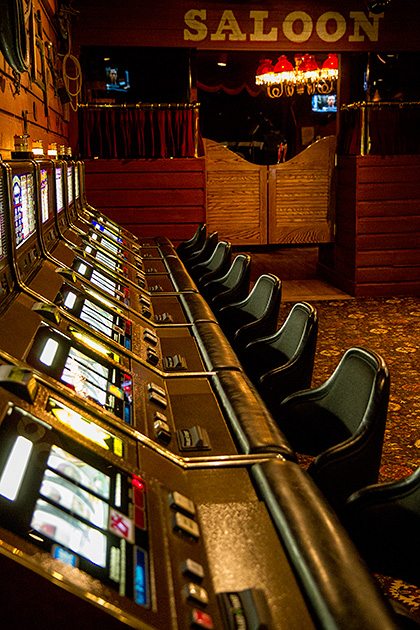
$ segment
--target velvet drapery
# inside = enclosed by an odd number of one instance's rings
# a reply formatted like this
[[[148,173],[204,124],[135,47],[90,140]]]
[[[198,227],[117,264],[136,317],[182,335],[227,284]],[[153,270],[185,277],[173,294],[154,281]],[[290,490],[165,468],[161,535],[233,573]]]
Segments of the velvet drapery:
[[[203,143],[196,119],[197,114],[192,107],[158,106],[145,108],[137,107],[83,107],[78,109],[79,121],[79,145],[82,158],[145,158],[149,159],[164,158],[199,157],[204,153]]]
[[[365,119],[366,123],[365,136],[366,153],[373,155],[393,155],[420,154],[420,103],[383,103],[379,102],[366,105],[362,103],[356,107],[345,108],[341,113],[340,128],[339,151],[341,155],[359,155],[361,151],[361,143],[363,131],[363,123],[362,108],[365,107]]]

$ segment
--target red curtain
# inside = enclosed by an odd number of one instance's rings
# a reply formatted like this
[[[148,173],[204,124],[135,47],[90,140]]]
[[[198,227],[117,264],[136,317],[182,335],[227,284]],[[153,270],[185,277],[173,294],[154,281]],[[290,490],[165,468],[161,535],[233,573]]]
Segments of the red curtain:
[[[193,108],[163,107],[143,109],[134,107],[130,108],[87,108],[79,108],[79,145],[82,158],[148,158],[195,157],[196,143],[198,148],[197,156],[203,155],[204,149]]]
[[[374,155],[391,155],[414,154],[420,153],[420,124],[419,107],[415,105],[394,105],[388,106],[384,104],[370,107],[367,113],[370,143],[369,154]],[[339,147],[339,153],[343,155],[360,155],[361,125],[362,118],[360,109],[345,110],[341,113]]]

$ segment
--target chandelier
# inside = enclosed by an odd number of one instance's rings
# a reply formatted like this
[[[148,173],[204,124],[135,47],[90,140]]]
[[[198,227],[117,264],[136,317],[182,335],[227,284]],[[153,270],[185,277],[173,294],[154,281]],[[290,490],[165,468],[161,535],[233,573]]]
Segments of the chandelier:
[[[283,95],[292,96],[295,90],[297,94],[303,94],[306,88],[307,94],[328,94],[332,92],[334,84],[338,77],[338,58],[336,54],[330,53],[327,58],[321,66],[312,54],[299,54],[294,56],[295,66],[287,59],[286,55],[281,55],[275,65],[268,59],[262,59],[256,73],[256,84],[266,86],[267,93],[272,99]]]

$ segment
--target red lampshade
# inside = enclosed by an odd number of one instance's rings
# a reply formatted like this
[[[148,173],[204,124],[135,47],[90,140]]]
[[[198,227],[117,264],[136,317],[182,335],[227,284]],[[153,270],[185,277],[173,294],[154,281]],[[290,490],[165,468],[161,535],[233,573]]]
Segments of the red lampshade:
[[[337,54],[331,53],[330,53],[327,58],[324,62],[322,66],[325,69],[338,70],[338,59]]]
[[[271,72],[273,72],[273,68],[272,61],[269,59],[260,59],[260,64],[257,69],[256,73],[257,77],[258,75],[262,75]]]
[[[287,58],[285,55],[281,55],[278,59],[278,61],[274,67],[274,73],[289,72],[293,72],[294,68],[292,64]]]
[[[308,54],[307,53],[304,57],[304,66],[303,68],[301,67],[302,70],[309,71],[314,71],[318,70],[321,66],[320,65],[317,61],[314,55]]]

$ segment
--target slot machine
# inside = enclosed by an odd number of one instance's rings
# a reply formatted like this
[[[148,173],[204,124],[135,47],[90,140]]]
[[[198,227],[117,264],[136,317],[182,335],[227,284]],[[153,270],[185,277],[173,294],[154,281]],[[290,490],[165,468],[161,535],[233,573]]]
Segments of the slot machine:
[[[73,161],[55,160],[54,165],[56,176],[62,183],[63,205],[65,210],[61,213],[59,223],[60,235],[69,242],[71,247],[106,272],[120,276],[121,280],[134,288],[139,287],[148,293],[197,292],[197,288],[180,261],[173,261],[175,252],[171,249],[171,255],[163,259],[158,249],[144,254],[151,260],[146,263],[143,259],[143,253],[135,255],[132,251],[127,250],[124,238],[110,231],[102,222],[85,223],[85,230],[75,223],[75,204],[74,177],[75,167]]]
[[[125,432],[109,432],[87,409],[80,410],[61,392],[50,392],[41,378],[36,390],[27,384],[36,377],[18,366],[6,364],[0,366],[0,599],[3,628],[92,628],[152,630],[231,630],[237,628],[273,630],[397,630],[398,625],[342,527],[305,472],[296,463],[264,455],[227,459],[211,458],[194,468],[187,459],[172,457],[146,443],[135,446]],[[275,497],[270,495],[274,473],[278,476]],[[32,405],[19,395],[31,390]],[[262,494],[253,484],[257,478]],[[290,496],[291,510],[285,507]],[[276,518],[280,509],[284,519]]]
[[[202,296],[195,289],[191,291],[192,280],[184,281],[188,275],[179,262],[174,263],[174,281],[183,291],[160,292],[161,286],[153,285],[158,291],[150,293],[146,289],[146,274],[140,270],[136,270],[136,282],[130,281],[126,276],[127,265],[118,258],[113,259],[106,253],[100,252],[100,260],[91,257],[88,251],[81,250],[77,252],[75,245],[67,244],[58,237],[62,229],[65,213],[64,173],[61,161],[52,161],[53,168],[51,172],[51,162],[37,160],[37,165],[47,171],[48,185],[55,193],[56,202],[53,206],[56,210],[56,225],[54,231],[43,230],[41,236],[44,240],[44,255],[57,265],[67,266],[77,273],[82,281],[92,283],[92,287],[106,293],[107,297],[124,304],[128,308],[159,324],[185,323],[196,320],[215,321],[215,317]],[[13,161],[8,164],[13,171],[20,170],[30,172],[32,165],[28,162]],[[169,290],[169,276],[163,276]],[[86,246],[94,251],[91,244]]]
[[[154,365],[145,339],[147,356],[142,358],[127,349],[127,335],[116,329],[122,322],[109,319],[107,310],[96,308],[86,295],[82,297],[83,325],[68,318],[49,302],[33,301],[46,284],[48,291],[56,293],[55,276],[46,273],[44,266],[36,273],[34,249],[37,245],[33,229],[25,227],[22,232],[15,232],[19,245],[15,248],[17,274],[26,282],[25,272],[38,293],[15,290],[15,298],[3,311],[0,318],[0,348],[14,358],[25,362],[57,382],[63,383],[84,400],[102,410],[105,420],[111,424],[124,424],[158,444],[165,445],[174,453],[188,453],[189,457],[267,450],[291,456],[291,450],[243,373],[236,357],[226,340],[216,344],[214,357],[215,369],[210,372],[187,372],[178,355],[170,355],[173,362],[162,360],[163,371]],[[33,204],[22,195],[22,174],[26,192],[31,189],[26,178],[27,172],[20,173],[20,164],[16,163],[14,172],[14,206],[11,215],[16,224],[29,225],[33,221],[24,215],[27,209],[33,209]],[[77,301],[78,295],[69,289],[63,301]],[[114,333],[120,334],[120,343],[110,343],[110,334],[115,342]],[[237,399],[238,389],[246,396],[244,403]],[[208,347],[202,350],[209,356],[212,350]],[[147,328],[142,334],[151,337]],[[58,289],[64,291],[59,275],[60,283]],[[177,334],[177,327],[168,330]],[[148,341],[153,345],[156,338]]]
[[[23,204],[26,223],[36,221],[36,204],[34,200],[34,187],[21,186],[21,181],[40,182],[40,195],[38,219],[40,226],[38,239],[34,229],[23,234],[21,227],[17,226],[17,244],[14,258],[21,287],[32,291],[35,299],[45,299],[62,304],[69,313],[82,318],[98,330],[112,326],[112,338],[149,362],[162,368],[172,370],[178,368],[191,371],[212,369],[212,363],[205,359],[195,338],[198,334],[192,326],[178,327],[160,326],[152,322],[152,304],[145,296],[140,296],[141,304],[140,314],[129,306],[129,300],[121,285],[109,279],[92,267],[91,272],[92,284],[77,281],[74,274],[66,273],[61,264],[57,272],[57,266],[41,259],[42,248],[49,249],[54,253],[63,246],[57,235],[57,227],[51,212],[51,195],[54,173],[50,160],[37,162],[38,173],[33,171],[30,163],[15,161],[6,166],[6,177],[14,181],[15,191],[14,212],[17,217],[15,223],[24,222],[21,217]],[[204,326],[210,327],[216,337],[220,336],[218,325],[210,322]],[[209,313],[209,320],[215,318],[207,307],[203,314]],[[161,317],[164,324],[167,317]],[[82,271],[85,263],[81,261]],[[182,306],[177,303],[178,309]]]

